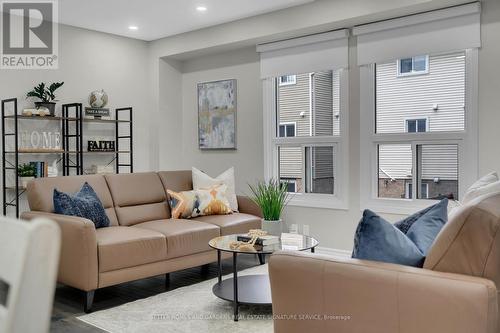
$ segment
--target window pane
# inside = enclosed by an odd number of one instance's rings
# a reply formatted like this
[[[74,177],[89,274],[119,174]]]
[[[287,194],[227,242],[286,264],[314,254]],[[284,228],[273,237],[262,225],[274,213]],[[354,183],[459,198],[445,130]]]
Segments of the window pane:
[[[418,132],[426,132],[426,119],[421,119],[417,121],[418,125]]]
[[[385,63],[376,65],[376,129],[377,133],[402,133],[406,132],[405,119],[428,119],[428,126],[427,131],[433,132],[448,131],[461,131],[465,129],[465,56],[464,52],[445,55],[429,56],[429,72],[425,75],[396,77],[397,71],[396,62]]]
[[[278,98],[277,117],[279,123],[296,123],[296,136],[325,136],[340,135],[340,71],[320,71],[320,72],[297,74],[294,85],[278,85],[277,90]]]
[[[401,59],[400,62],[400,73],[408,73],[412,72],[412,58],[408,58],[406,59]]]
[[[427,145],[417,145],[417,167],[419,171],[417,177],[420,184],[420,192],[416,194],[419,199],[440,199],[446,197],[452,199],[458,199],[458,146],[453,144],[449,145],[439,144],[429,144]]]
[[[306,191],[304,192],[311,193],[334,194],[334,162],[335,160],[334,147],[330,146],[318,146],[314,147],[306,147]]]
[[[286,136],[289,137],[294,137],[295,135],[295,125],[291,124],[290,124],[286,126]]]
[[[407,198],[408,187],[412,180],[412,149],[410,144],[387,144],[378,146],[378,196],[382,198]],[[411,195],[411,186],[409,192]]]
[[[408,120],[407,123],[407,130],[409,133],[413,133],[416,132],[416,121],[414,120]]]
[[[301,192],[302,184],[302,176],[303,156],[301,147],[278,147],[279,169],[279,177],[280,181],[285,182],[295,182],[296,186],[295,187],[295,192]]]
[[[280,125],[279,128],[279,137],[285,137],[285,127],[284,125]]]
[[[414,61],[413,66],[414,66],[413,70],[417,72],[426,70],[426,63],[427,57],[425,56],[416,56],[415,58],[414,56]]]

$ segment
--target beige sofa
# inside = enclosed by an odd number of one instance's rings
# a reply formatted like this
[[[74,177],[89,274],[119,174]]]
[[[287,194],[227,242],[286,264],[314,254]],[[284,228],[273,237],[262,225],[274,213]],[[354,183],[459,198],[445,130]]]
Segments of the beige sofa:
[[[387,333],[500,333],[498,312],[499,300],[497,287],[500,287],[500,192],[479,198],[452,213],[449,220],[435,241],[425,261],[423,269],[377,262],[291,252],[281,252],[270,257],[269,268],[273,303],[274,325],[275,333],[313,332],[360,333],[382,332]]]
[[[62,232],[62,245],[58,281],[66,285],[80,289],[86,292],[84,307],[86,312],[90,312],[95,289],[202,265],[216,261],[216,252],[208,247],[209,240],[220,235],[246,232],[253,228],[261,228],[260,210],[252,201],[245,197],[238,197],[239,213],[220,216],[206,216],[188,220],[180,219],[170,219],[170,212],[166,194],[167,189],[178,191],[192,189],[191,171],[164,171],[157,172],[111,175],[74,176],[37,179],[29,184],[27,191],[28,199],[31,211],[23,213],[21,217],[28,220],[41,216],[50,218],[58,223]],[[111,222],[111,227],[95,229],[93,222],[83,218],[54,214],[53,199],[53,188],[66,192],[76,192],[87,181],[97,193]]]

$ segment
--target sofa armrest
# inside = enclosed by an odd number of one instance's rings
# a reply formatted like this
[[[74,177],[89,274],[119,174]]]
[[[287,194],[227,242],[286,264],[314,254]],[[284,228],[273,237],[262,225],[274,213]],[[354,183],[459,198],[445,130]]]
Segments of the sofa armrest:
[[[497,289],[492,281],[481,278],[449,273],[445,273],[398,265],[359,260],[347,258],[343,259],[305,253],[280,252],[270,256],[269,271],[271,284],[275,333],[311,332],[362,333],[376,332],[395,333],[413,333],[417,332],[436,333],[463,333],[467,332],[488,333],[496,333],[497,317]]]
[[[38,211],[22,212],[21,219],[30,220],[40,217],[44,217],[53,220],[59,225],[61,232],[61,251],[58,276],[58,281],[64,284],[86,291],[95,290],[98,284],[98,267],[97,246],[95,226],[92,221],[82,218]]]
[[[243,196],[239,195],[237,197],[238,205],[238,209],[240,213],[244,213],[254,215],[262,218],[263,217],[262,212],[259,206],[247,196]]]

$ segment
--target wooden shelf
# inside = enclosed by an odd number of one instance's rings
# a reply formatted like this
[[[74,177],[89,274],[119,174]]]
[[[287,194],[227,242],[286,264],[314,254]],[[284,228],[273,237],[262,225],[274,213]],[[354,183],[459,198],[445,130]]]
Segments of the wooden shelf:
[[[98,119],[86,118],[82,118],[82,121],[85,122],[103,123],[129,123],[130,121],[131,120],[126,120],[108,119]]]
[[[130,153],[130,151],[84,151],[81,153],[86,154],[108,154],[125,153]]]
[[[66,120],[75,121],[79,118],[71,117],[49,116],[32,116],[18,115],[17,117],[18,119],[29,120]],[[13,115],[9,115],[4,117],[7,119],[15,119],[15,116]]]
[[[54,154],[59,153],[63,153],[66,152],[62,149],[55,149],[37,148],[19,148],[18,151],[18,153],[49,153]],[[15,150],[14,152],[10,152],[6,151],[6,153],[15,153]]]

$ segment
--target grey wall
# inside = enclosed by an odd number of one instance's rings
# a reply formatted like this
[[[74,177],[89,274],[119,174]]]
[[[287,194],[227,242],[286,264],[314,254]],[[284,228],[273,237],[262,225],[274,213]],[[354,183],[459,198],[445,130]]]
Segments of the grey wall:
[[[167,129],[159,131],[159,149],[160,153],[159,168],[164,170],[181,169],[190,169],[192,165],[206,172],[214,177],[231,166],[235,167],[238,193],[247,193],[247,183],[263,178],[263,159],[262,148],[263,144],[262,119],[262,91],[259,75],[260,71],[259,60],[254,48],[246,48],[241,50],[197,58],[181,62],[168,59],[162,59],[160,65],[160,123],[165,124]],[[237,85],[237,150],[225,150],[203,151],[198,148],[198,120],[197,83],[219,80],[223,79],[237,79]]]
[[[60,69],[56,71],[0,71],[0,89],[2,97],[16,96],[22,98],[25,92],[37,81],[65,80],[67,85],[61,90],[62,101],[84,101],[91,90],[103,88],[108,91],[112,106],[131,105],[135,108],[136,160],[137,170],[180,169],[195,165],[214,175],[232,165],[236,167],[239,189],[244,190],[247,182],[263,175],[262,108],[261,84],[259,78],[259,66],[253,46],[258,42],[295,36],[412,13],[467,1],[453,0],[407,0],[395,2],[391,0],[376,1],[356,0],[323,1],[319,0],[310,4],[147,43],[75,28],[61,27]],[[353,38],[350,42],[349,103],[349,210],[337,210],[295,207],[287,208],[284,218],[288,223],[309,224],[311,233],[319,238],[322,246],[350,250],[355,227],[361,215],[359,176],[359,73],[356,63],[356,43]],[[500,170],[500,156],[498,152],[500,113],[500,69],[497,63],[500,58],[500,3],[496,0],[483,0],[482,47],[479,53],[479,169],[482,174],[492,170]],[[223,78],[236,78],[238,82],[238,150],[231,152],[202,152],[197,149],[196,83]],[[387,216],[393,220],[399,216]]]
[[[34,105],[30,102],[25,100],[25,95],[36,83],[43,82],[64,81],[65,85],[57,92],[59,113],[62,104],[75,102],[87,105],[88,94],[92,91],[98,89],[104,89],[109,95],[109,108],[128,106],[134,107],[134,126],[136,130],[136,134],[148,127],[150,112],[152,106],[151,83],[147,69],[147,42],[61,25],[59,29],[59,70],[0,70],[0,95],[2,99],[13,97],[19,98],[20,108]],[[135,158],[137,171],[150,169],[148,148],[151,144],[147,135],[135,135],[135,142],[136,153]],[[102,133],[113,133],[106,129]],[[113,130],[112,126],[108,129]]]
[[[208,53],[227,52],[215,56],[223,61],[231,61],[233,51],[225,51],[266,40],[273,40],[286,36],[291,36],[340,26],[354,22],[361,23],[403,14],[402,7],[406,14],[421,10],[424,4],[417,1],[395,2],[377,2],[376,7],[362,1],[338,2],[318,1],[312,4],[223,25],[156,41],[151,43],[150,54],[153,64],[160,57],[198,59],[187,61],[193,64],[197,63],[197,70],[190,70],[182,74],[182,109],[183,119],[182,128],[188,132],[182,135],[182,146],[181,161],[160,157],[158,162],[161,167],[197,165],[214,174],[224,169],[234,156],[215,153],[216,158],[211,155],[196,151],[196,133],[191,125],[185,122],[192,120],[196,103],[194,91],[196,83],[208,80],[230,77],[240,74],[247,65],[208,65],[215,59],[206,57]],[[349,107],[349,210],[337,210],[297,207],[287,207],[284,218],[287,223],[310,224],[310,232],[318,237],[322,246],[351,250],[354,231],[361,215],[359,176],[359,73],[356,63],[356,42],[354,38],[350,42],[350,65],[349,82],[350,86]],[[479,124],[480,128],[479,147],[480,156],[479,165],[480,173],[500,169],[500,155],[495,147],[500,140],[500,133],[495,129],[500,120],[500,114],[497,110],[500,103],[500,95],[497,90],[500,85],[500,69],[495,65],[500,56],[500,48],[497,37],[500,32],[500,2],[493,0],[484,0],[483,4],[482,31],[482,48],[479,53],[480,70],[479,77]],[[263,151],[262,146],[254,147],[239,155],[259,170],[248,175],[237,166],[238,176],[249,178],[262,174],[263,166],[253,162],[262,159]],[[165,94],[160,83],[159,89],[152,87],[161,105],[164,101]],[[161,83],[169,80],[159,76],[166,71],[156,71],[152,68],[153,79]],[[171,106],[170,111],[178,114],[179,100],[173,99],[166,103]],[[426,5],[438,7],[453,3],[444,1],[430,1]],[[257,125],[261,119],[261,113],[248,114]],[[170,141],[179,139],[165,133],[159,144],[170,136]],[[220,157],[229,162],[218,165],[216,160]],[[385,215],[391,220],[396,220],[400,216],[394,215]],[[160,63],[160,68],[173,67],[167,63]],[[261,101],[254,100],[253,104],[260,109]],[[260,89],[261,84],[255,79],[256,89]],[[261,140],[257,134],[250,139]],[[328,10],[329,6],[335,6],[335,11]],[[178,81],[178,74],[173,74],[173,78]],[[294,26],[289,26],[288,22],[294,22]],[[326,17],[320,13],[330,13]],[[241,130],[241,117],[238,121]],[[241,84],[238,91],[241,95]],[[254,70],[259,71],[256,64]],[[291,16],[298,19],[290,20]],[[191,146],[185,146],[189,141]],[[238,161],[239,165],[246,164]],[[239,186],[244,185],[240,180]]]

